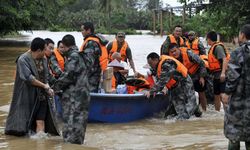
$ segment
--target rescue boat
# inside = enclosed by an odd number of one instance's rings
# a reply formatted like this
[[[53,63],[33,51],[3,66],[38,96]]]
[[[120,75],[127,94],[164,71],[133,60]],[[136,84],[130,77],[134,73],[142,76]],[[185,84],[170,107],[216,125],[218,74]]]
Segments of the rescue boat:
[[[153,115],[162,111],[168,107],[169,101],[166,97],[161,94],[157,94],[153,99],[153,97],[147,98],[145,95],[141,94],[111,94],[95,93],[91,93],[91,98],[89,112],[89,122],[93,122],[114,123],[125,123],[147,118],[155,116]]]

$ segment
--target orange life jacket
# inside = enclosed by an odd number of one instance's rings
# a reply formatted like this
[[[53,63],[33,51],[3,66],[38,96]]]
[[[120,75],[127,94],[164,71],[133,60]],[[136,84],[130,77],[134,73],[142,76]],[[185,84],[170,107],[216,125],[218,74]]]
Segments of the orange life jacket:
[[[183,47],[179,48],[181,49],[181,53],[183,62],[182,62],[184,66],[188,69],[188,73],[191,75],[195,74],[199,68],[199,64],[191,62],[189,59],[187,51],[187,48]]]
[[[214,46],[213,44],[209,50],[208,55],[209,69],[213,72],[222,70],[221,69],[221,65],[219,61],[215,56],[213,53],[214,53],[215,48],[217,45],[221,45],[224,49],[226,56],[226,60],[229,61],[230,57],[230,55],[227,49],[224,45],[223,43],[219,42],[215,43]]]
[[[200,54],[199,48],[198,47],[199,43],[199,39],[197,38],[193,40],[191,44],[191,46],[188,40],[186,41],[186,45],[188,49],[192,49],[193,52],[198,55]]]
[[[208,56],[206,55],[200,55],[200,57],[203,61],[205,63],[205,67],[208,69],[209,69]]]
[[[128,94],[134,94],[134,90],[137,90],[137,87],[133,86],[128,86],[127,84],[127,88]]]
[[[145,89],[145,87],[149,88],[150,86],[150,82],[149,84],[148,80],[144,79],[146,78],[140,77],[139,79],[145,82],[143,83],[145,84],[138,86],[139,88],[144,87]]]
[[[106,70],[108,63],[108,54],[106,46],[100,43],[100,40],[96,37],[89,37],[86,39],[85,40],[80,49],[80,51],[83,51],[85,46],[86,46],[87,42],[92,40],[93,41],[97,42],[99,46],[101,49],[101,56],[99,58],[100,66],[102,70],[102,71]]]
[[[151,85],[149,81],[142,77],[139,77],[141,78],[137,78],[139,79],[145,82],[143,83],[145,84],[136,86],[127,85],[128,93],[129,94],[134,94],[134,90],[139,91],[139,92],[145,90],[146,89],[150,89],[151,87]]]
[[[114,75],[113,75],[111,80],[112,86],[112,90],[116,89],[116,79]]]
[[[147,79],[148,83],[149,81],[150,87],[151,89],[153,87],[155,83],[154,82],[153,76],[151,75],[149,75]]]
[[[126,57],[126,52],[128,45],[126,41],[124,41],[124,43],[121,48],[119,53],[121,54],[122,60],[122,61],[126,61],[127,55]],[[112,60],[112,55],[113,53],[118,51],[118,44],[117,40],[114,40],[112,43],[112,48],[109,53],[109,60],[112,61],[113,59]]]
[[[64,65],[65,63],[64,58],[59,51],[58,48],[55,48],[54,51],[55,56],[57,60],[59,66],[62,71],[64,71]]]
[[[169,60],[173,60],[177,65],[176,71],[177,70],[180,74],[181,72],[182,76],[186,78],[188,74],[188,71],[186,67],[180,62],[176,59],[170,56],[164,55],[162,55],[160,59],[160,61],[158,65],[157,72],[157,74],[158,78],[159,78],[161,74],[162,64],[164,61]],[[175,86],[176,86],[177,83],[176,80],[174,80],[173,76],[172,76],[166,85],[167,88],[170,89]]]
[[[180,47],[183,46],[184,46],[184,41],[182,37],[179,37],[180,39],[179,43],[177,43],[176,38],[171,34],[169,35],[168,35],[170,39],[170,43],[174,43],[180,46]]]
[[[144,90],[150,89],[151,88],[151,84],[149,83],[148,79],[142,78],[142,77],[138,79],[140,79],[144,81],[144,84],[142,86],[138,87],[137,91],[138,90],[140,92]]]

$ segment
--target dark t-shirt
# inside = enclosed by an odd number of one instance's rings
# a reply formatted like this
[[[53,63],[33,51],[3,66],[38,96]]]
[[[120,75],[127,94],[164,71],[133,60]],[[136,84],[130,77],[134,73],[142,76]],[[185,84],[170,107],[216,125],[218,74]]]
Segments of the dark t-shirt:
[[[223,46],[219,45],[218,44],[215,48],[213,53],[216,59],[217,58],[220,62],[220,66],[222,67],[223,58],[227,57],[226,56],[226,54]],[[215,79],[219,79],[221,74],[221,71],[217,71],[219,72],[214,72],[213,74]]]

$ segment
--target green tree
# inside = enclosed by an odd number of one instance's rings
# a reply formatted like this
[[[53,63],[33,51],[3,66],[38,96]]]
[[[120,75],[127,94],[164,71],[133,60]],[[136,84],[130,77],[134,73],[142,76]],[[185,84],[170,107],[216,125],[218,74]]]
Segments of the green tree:
[[[0,34],[3,35],[13,31],[23,30],[40,29],[45,29],[51,25],[59,10],[64,6],[68,4],[72,3],[73,0],[34,0],[30,1],[26,0],[1,0],[0,7]]]
[[[24,2],[22,1],[11,0],[7,1],[1,0],[0,9],[0,27],[1,25],[0,31],[0,35],[3,35],[8,33],[12,31],[17,31],[21,29],[30,29],[31,25],[30,13],[28,10],[24,9],[23,10]]]
[[[214,30],[218,32],[224,36],[226,40],[229,40],[234,36],[238,34],[239,29],[243,24],[250,23],[250,11],[249,7],[250,5],[250,1],[248,0],[237,1],[233,0],[212,0],[208,1],[211,3],[205,5],[203,4],[204,0],[196,0],[196,4],[203,6],[200,8],[204,8],[203,13],[201,16],[194,17],[198,18],[201,17],[206,20],[206,23],[202,22],[199,23],[205,23],[201,25],[203,27],[197,26],[194,27],[198,29],[196,30],[201,30],[200,28],[206,27],[207,30]],[[189,24],[192,24],[199,21],[195,19],[191,19]],[[187,3],[190,1],[188,0],[178,0],[182,3]],[[191,22],[194,21],[196,22]]]
[[[106,26],[109,32],[111,29],[111,12],[117,9],[122,9],[125,4],[126,6],[126,1],[122,0],[101,0],[99,1],[100,3],[100,7],[101,5],[100,10],[102,11],[106,14],[106,18],[107,17],[105,21],[106,25]]]

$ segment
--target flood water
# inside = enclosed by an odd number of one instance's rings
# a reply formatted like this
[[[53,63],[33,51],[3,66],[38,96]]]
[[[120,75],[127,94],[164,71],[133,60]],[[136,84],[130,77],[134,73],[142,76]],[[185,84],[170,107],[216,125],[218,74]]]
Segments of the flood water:
[[[92,123],[88,124],[86,133],[85,144],[80,146],[69,144],[64,144],[61,137],[50,137],[47,139],[31,139],[27,137],[17,137],[4,135],[4,129],[7,113],[5,109],[11,100],[14,79],[15,65],[15,58],[28,49],[25,47],[0,47],[0,128],[0,149],[14,150],[15,149],[21,150],[34,149],[44,150],[51,149],[61,150],[62,149],[131,149],[142,150],[146,149],[150,150],[154,149],[159,150],[163,149],[172,150],[194,150],[198,149],[203,150],[222,150],[227,149],[227,140],[223,134],[223,122],[224,112],[215,112],[213,107],[209,106],[208,111],[204,114],[202,118],[193,118],[187,121],[166,120],[162,118],[162,114],[160,114],[155,117],[129,123],[117,124],[106,124],[100,123],[96,124]],[[127,35],[126,39],[131,48],[136,68],[139,72],[143,73],[147,72],[141,67],[146,64],[146,55],[153,51],[159,53],[160,46],[166,37],[146,35]],[[36,31],[32,33],[25,33],[30,41],[35,37],[50,38],[56,42],[69,32],[59,32]],[[82,42],[82,36],[80,32],[70,32],[75,37],[77,45],[80,46]],[[111,41],[115,36],[106,36]]]

